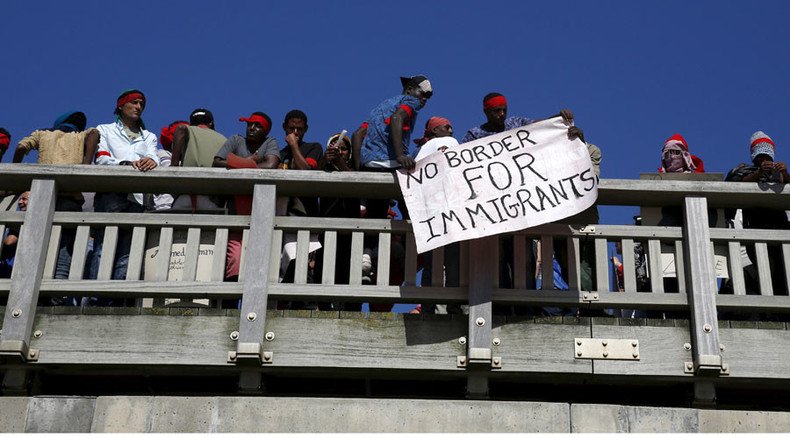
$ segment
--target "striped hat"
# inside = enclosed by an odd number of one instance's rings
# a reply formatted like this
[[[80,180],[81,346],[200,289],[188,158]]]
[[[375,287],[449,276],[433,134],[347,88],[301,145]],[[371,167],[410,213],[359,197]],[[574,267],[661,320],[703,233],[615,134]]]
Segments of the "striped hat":
[[[768,155],[773,161],[774,157],[775,145],[771,138],[761,131],[756,131],[751,137],[750,143],[751,157],[752,162],[759,155]]]

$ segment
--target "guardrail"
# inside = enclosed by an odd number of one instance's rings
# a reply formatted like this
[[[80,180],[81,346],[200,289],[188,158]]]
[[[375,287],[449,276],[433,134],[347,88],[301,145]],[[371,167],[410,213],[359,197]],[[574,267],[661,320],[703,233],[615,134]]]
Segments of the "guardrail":
[[[30,370],[51,365],[199,365],[238,371],[242,390],[253,391],[261,387],[261,376],[271,368],[319,367],[356,369],[435,370],[466,377],[469,397],[488,395],[489,379],[510,373],[593,373],[591,364],[600,363],[597,373],[641,374],[693,380],[699,400],[713,400],[718,379],[736,375],[724,360],[718,311],[783,312],[790,310],[790,299],[772,290],[768,246],[780,245],[786,274],[790,271],[790,231],[717,229],[708,227],[708,208],[745,207],[790,208],[790,187],[737,183],[688,181],[600,180],[598,205],[683,206],[683,227],[630,226],[597,224],[550,224],[512,234],[461,242],[458,286],[447,287],[443,279],[444,250],[429,253],[434,271],[430,286],[417,285],[418,259],[409,221],[274,216],[276,196],[320,196],[378,198],[399,197],[397,183],[391,175],[374,173],[165,168],[142,174],[131,169],[79,166],[0,165],[0,186],[8,190],[31,190],[28,212],[0,211],[0,230],[21,225],[13,278],[0,281],[0,296],[8,295],[0,342],[6,390],[25,387]],[[297,301],[448,304],[469,305],[464,329],[454,322],[436,332],[438,322],[422,317],[420,325],[405,316],[399,329],[364,325],[347,328],[341,320],[330,327],[313,322],[313,330],[327,330],[335,344],[318,346],[299,337],[304,353],[274,348],[274,329],[291,343],[304,329],[272,312],[273,301]],[[37,306],[39,296],[78,296],[153,299],[156,310],[168,299],[241,300],[235,323],[221,309],[210,309],[223,317],[182,332],[182,338],[164,340],[140,327],[150,323],[144,310],[124,310],[134,318],[57,320]],[[219,194],[251,194],[254,205],[250,216],[128,213],[55,212],[57,193],[90,191]],[[640,336],[657,341],[652,344],[611,331],[602,339],[594,329],[598,309],[635,309],[669,311],[689,316],[688,329],[679,324],[670,332]],[[578,326],[557,333],[544,358],[531,357],[536,342],[532,329],[498,317],[498,305],[526,307],[554,306],[582,309],[574,318]],[[243,235],[241,269],[237,283],[224,281],[226,244],[234,232]],[[53,280],[60,240],[64,230],[74,231],[74,255],[67,279]],[[124,232],[132,237],[126,279],[112,281],[112,257]],[[741,244],[754,245],[760,289],[748,293],[741,262]],[[84,278],[92,232],[102,230],[104,251],[96,279]],[[619,242],[624,255],[623,292],[613,293],[608,245]],[[538,255],[545,261],[557,258],[567,271],[568,290],[556,290],[552,280],[535,287],[536,268],[544,280],[554,276],[551,262],[535,268]],[[293,282],[279,283],[282,249],[289,236],[295,236],[296,248]],[[360,268],[366,242],[375,242],[378,261],[373,284],[363,284]],[[637,242],[645,249],[651,293],[638,290],[633,252]],[[308,283],[311,233],[322,241],[321,283]],[[735,294],[717,294],[714,252],[724,256]],[[233,336],[203,349],[187,345],[209,332],[230,330]],[[664,268],[668,248],[675,267],[674,290],[665,290]],[[144,354],[152,346],[181,349],[183,358]],[[134,332],[136,337],[104,343],[84,325],[121,337]],[[348,283],[338,284],[336,260],[349,260]],[[658,339],[670,335],[684,350],[669,354]],[[765,377],[786,379],[784,361],[777,360]],[[679,361],[671,371],[656,371],[656,362]],[[41,336],[41,326],[73,337]],[[354,357],[354,364],[332,355],[336,348]],[[342,331],[348,329],[367,341],[349,341]],[[500,256],[511,266],[507,280],[501,273]],[[749,366],[742,376],[752,378],[764,371]],[[383,362],[382,351],[404,356]],[[514,344],[501,345],[506,332]],[[583,280],[584,269],[594,281]],[[437,357],[453,358],[437,364]],[[532,244],[541,242],[538,254]]]

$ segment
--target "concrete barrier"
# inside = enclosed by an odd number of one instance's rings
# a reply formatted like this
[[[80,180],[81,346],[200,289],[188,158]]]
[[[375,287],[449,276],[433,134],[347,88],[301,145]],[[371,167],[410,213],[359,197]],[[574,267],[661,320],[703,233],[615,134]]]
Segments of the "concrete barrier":
[[[323,398],[281,397],[145,397],[121,396],[99,397],[0,397],[0,432],[159,432],[233,433],[238,432],[580,432],[584,433],[641,432],[715,433],[748,432],[790,432],[790,413],[780,412],[703,410],[680,408],[503,401]]]

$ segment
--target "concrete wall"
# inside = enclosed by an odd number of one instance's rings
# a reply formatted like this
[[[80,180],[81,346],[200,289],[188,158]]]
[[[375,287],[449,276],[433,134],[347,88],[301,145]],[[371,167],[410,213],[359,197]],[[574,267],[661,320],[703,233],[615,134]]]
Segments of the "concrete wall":
[[[0,432],[312,432],[688,432],[790,432],[790,413],[776,412],[722,411],[690,409],[524,402],[437,400],[296,398],[243,397],[8,397],[0,398]]]

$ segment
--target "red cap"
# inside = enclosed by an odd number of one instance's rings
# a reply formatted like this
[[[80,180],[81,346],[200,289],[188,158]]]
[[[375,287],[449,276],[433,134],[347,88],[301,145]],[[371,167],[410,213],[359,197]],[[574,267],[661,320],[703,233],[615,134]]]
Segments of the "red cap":
[[[10,143],[10,139],[6,134],[2,133],[0,133],[0,146],[4,151],[8,147]]]
[[[239,121],[250,123],[259,123],[267,135],[270,131],[271,127],[270,123],[267,119],[260,115],[256,114],[252,114],[249,118],[239,118]]]

